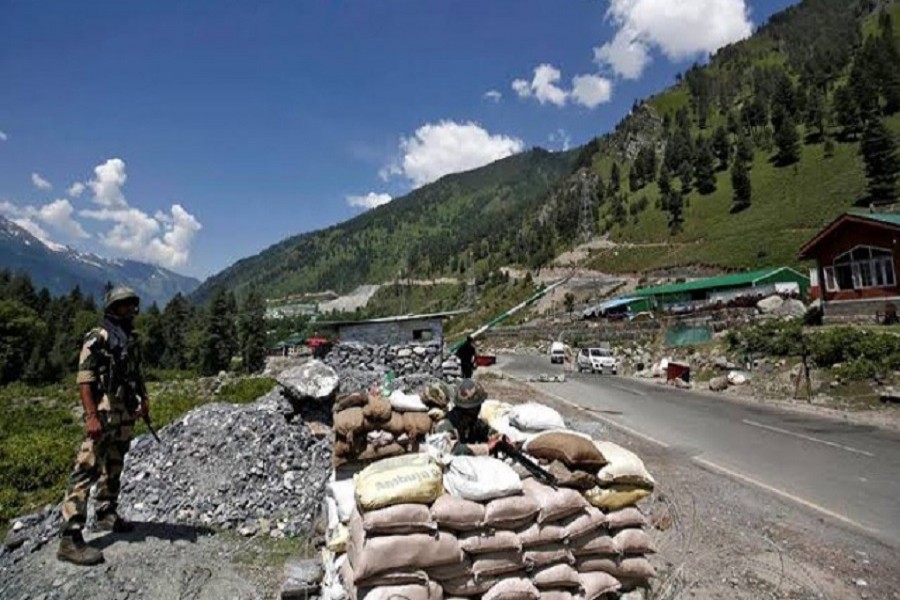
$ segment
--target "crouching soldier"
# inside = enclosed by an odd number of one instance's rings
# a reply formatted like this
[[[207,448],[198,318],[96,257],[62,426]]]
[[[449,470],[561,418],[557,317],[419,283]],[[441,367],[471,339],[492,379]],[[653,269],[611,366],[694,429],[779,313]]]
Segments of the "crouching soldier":
[[[481,384],[470,379],[464,379],[459,386],[453,406],[444,419],[435,424],[434,429],[435,433],[450,433],[455,442],[454,454],[472,454],[466,445],[471,444],[487,443],[490,435],[490,430],[486,424],[479,419],[480,408],[487,396],[486,392]]]
[[[94,565],[103,561],[103,552],[86,544],[82,533],[86,520],[90,488],[96,483],[94,499],[98,529],[120,533],[130,531],[134,527],[119,516],[117,503],[124,460],[132,438],[135,419],[149,414],[149,403],[140,364],[141,352],[138,338],[133,329],[134,319],[139,307],[139,299],[135,292],[125,287],[115,287],[106,294],[104,305],[105,314],[99,327],[93,329],[87,334],[80,354],[77,381],[85,417],[85,437],[78,452],[62,507],[63,524],[57,558],[79,565]]]

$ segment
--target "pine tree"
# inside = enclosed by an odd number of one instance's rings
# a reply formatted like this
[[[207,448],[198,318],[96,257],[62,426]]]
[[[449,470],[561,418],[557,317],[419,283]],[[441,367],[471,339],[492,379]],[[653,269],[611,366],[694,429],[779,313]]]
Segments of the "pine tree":
[[[716,170],[727,170],[730,159],[731,149],[731,144],[727,130],[723,127],[719,125],[714,132],[712,140],[712,149],[719,162]]]
[[[235,297],[223,288],[218,288],[211,301],[206,319],[200,350],[200,369],[202,375],[213,375],[229,368],[231,359],[237,347],[235,329],[233,320],[234,314],[232,308]]]
[[[742,133],[738,137],[736,153],[736,160],[743,161],[748,168],[752,164],[754,157],[754,148],[753,143],[749,136]]]
[[[665,202],[669,216],[668,225],[671,236],[681,231],[684,219],[683,213],[684,207],[684,201],[682,193],[678,190],[673,188],[667,196]]]
[[[256,288],[252,288],[242,307],[239,325],[240,334],[242,363],[245,370],[250,373],[260,372],[265,367],[266,345],[265,301]]]
[[[780,124],[775,133],[775,142],[778,149],[776,160],[779,165],[784,166],[792,164],[796,162],[800,159],[800,137],[793,119],[789,114],[785,114]]]
[[[834,98],[834,106],[835,118],[837,122],[842,128],[842,134],[845,139],[855,138],[861,132],[863,124],[861,113],[858,105],[851,90],[846,86],[842,86],[835,91]]]
[[[714,192],[716,188],[716,181],[714,164],[715,160],[710,144],[705,138],[701,138],[697,144],[697,150],[695,155],[694,168],[694,174],[697,188],[700,194],[708,194]]]
[[[163,318],[158,307],[155,302],[139,316],[137,324],[142,336],[142,342],[143,356],[146,366],[156,368],[162,366],[162,358],[166,348],[165,329]]]
[[[878,204],[895,202],[898,197],[897,182],[900,175],[900,158],[897,151],[897,144],[881,118],[871,118],[867,123],[861,140],[860,151],[864,159],[867,178],[870,201]]]
[[[678,176],[681,182],[681,193],[685,195],[689,194],[693,187],[693,166],[687,159],[678,167]]]
[[[751,203],[752,187],[747,164],[743,161],[737,158],[732,167],[731,174],[731,178],[733,190],[733,203],[731,209],[732,213],[739,212],[749,207]]]
[[[189,368],[187,336],[190,314],[190,308],[187,301],[182,294],[178,293],[168,302],[162,314],[163,334],[165,341],[165,348],[160,362],[164,368],[182,370]]]
[[[670,170],[664,163],[660,169],[658,181],[658,185],[661,197],[664,197],[669,194],[672,186],[672,179]]]
[[[610,179],[609,186],[609,191],[608,195],[612,196],[613,195],[618,194],[621,189],[621,174],[620,169],[618,164],[614,162],[611,169]]]
[[[825,132],[826,111],[824,97],[820,89],[815,88],[810,95],[805,116],[805,124],[808,131],[815,131],[814,141],[823,139]]]
[[[878,40],[879,66],[879,78],[881,89],[885,102],[884,110],[886,114],[890,115],[900,110],[900,68],[900,50],[897,46],[897,42],[894,31],[892,16],[886,9],[879,14],[879,28],[880,32]]]

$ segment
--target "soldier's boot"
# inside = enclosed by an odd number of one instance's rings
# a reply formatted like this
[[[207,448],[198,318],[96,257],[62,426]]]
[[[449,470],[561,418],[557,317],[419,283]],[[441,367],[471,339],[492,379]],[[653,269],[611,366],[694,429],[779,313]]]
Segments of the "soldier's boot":
[[[118,516],[117,512],[111,512],[101,515],[97,515],[97,519],[93,529],[100,531],[107,531],[117,533],[127,533],[134,530],[134,525]]]
[[[63,533],[58,547],[57,556],[58,560],[72,563],[77,565],[88,566],[96,565],[102,563],[104,559],[103,553],[99,550],[88,545],[83,538],[81,531],[72,531]]]

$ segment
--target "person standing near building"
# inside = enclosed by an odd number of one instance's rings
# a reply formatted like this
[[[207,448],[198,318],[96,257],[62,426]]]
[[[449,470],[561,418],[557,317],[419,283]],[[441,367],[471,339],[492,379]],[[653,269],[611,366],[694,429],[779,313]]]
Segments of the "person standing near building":
[[[460,361],[462,374],[463,379],[471,379],[475,368],[475,359],[477,352],[472,336],[467,336],[462,345],[457,349],[455,354]]]
[[[95,485],[96,529],[120,533],[130,531],[134,527],[119,516],[117,503],[124,460],[132,439],[135,420],[149,415],[149,401],[141,367],[141,349],[138,337],[133,328],[134,318],[139,308],[139,296],[127,287],[115,287],[106,294],[104,305],[105,314],[100,325],[87,333],[80,354],[77,381],[85,419],[85,437],[78,452],[62,507],[63,524],[57,556],[59,560],[81,565],[94,565],[104,561],[102,551],[87,545],[83,536],[90,490]]]

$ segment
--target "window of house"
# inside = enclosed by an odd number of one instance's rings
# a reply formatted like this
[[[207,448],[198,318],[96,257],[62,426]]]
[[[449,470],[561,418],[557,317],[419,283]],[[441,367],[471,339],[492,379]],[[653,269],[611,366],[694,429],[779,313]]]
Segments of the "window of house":
[[[417,329],[413,331],[413,340],[423,342],[431,341],[433,338],[433,333],[431,329]]]
[[[859,246],[839,256],[835,260],[833,266],[824,268],[826,291],[832,291],[894,286],[896,281],[892,254],[889,250],[866,246]]]

